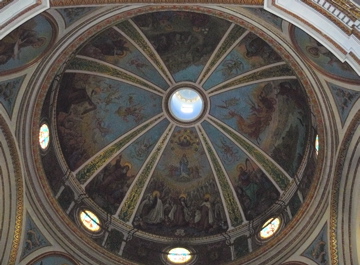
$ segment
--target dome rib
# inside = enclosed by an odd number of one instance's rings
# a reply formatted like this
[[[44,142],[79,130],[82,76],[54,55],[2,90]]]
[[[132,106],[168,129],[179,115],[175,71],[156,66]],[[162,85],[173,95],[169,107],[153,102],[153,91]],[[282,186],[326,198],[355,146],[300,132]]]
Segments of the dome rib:
[[[169,84],[174,84],[175,82],[172,76],[162,60],[151,44],[149,42],[147,38],[133,21],[129,20],[130,21],[125,21],[121,23],[116,26],[117,30],[122,34],[137,47],[139,51],[143,52],[144,54],[150,61],[159,72],[165,79]]]

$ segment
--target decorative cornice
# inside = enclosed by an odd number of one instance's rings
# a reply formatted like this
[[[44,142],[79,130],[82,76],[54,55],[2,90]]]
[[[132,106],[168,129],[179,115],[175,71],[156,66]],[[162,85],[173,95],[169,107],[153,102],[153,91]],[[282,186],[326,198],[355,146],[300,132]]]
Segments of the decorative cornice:
[[[0,2],[0,8],[2,8],[14,1],[15,0],[2,0],[4,1]]]
[[[264,4],[264,0],[101,0],[103,1],[95,0],[49,0],[52,7],[66,6],[89,5],[95,5],[118,4],[202,4],[200,3],[207,4],[225,4],[248,5],[261,6]]]

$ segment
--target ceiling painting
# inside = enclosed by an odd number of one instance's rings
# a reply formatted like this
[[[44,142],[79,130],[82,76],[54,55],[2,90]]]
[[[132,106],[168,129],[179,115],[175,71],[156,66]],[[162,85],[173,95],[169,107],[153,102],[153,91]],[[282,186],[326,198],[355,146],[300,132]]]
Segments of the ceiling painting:
[[[177,127],[174,131],[156,167],[142,199],[134,220],[134,225],[140,229],[157,234],[169,236],[197,236],[218,233],[227,229],[226,218],[219,191],[207,157],[201,144],[196,130],[192,129]]]
[[[309,35],[300,29],[294,26],[290,28],[290,35],[293,42],[295,46],[305,57],[309,62],[322,72],[334,78],[337,78],[346,81],[350,81],[358,83],[360,82],[360,78],[358,74],[354,71],[348,63],[344,63],[342,62],[324,46]]]
[[[247,156],[239,147],[217,129],[208,122],[203,122],[202,126],[207,134],[212,140],[212,145],[220,158],[229,178],[247,220],[251,220],[260,215],[278,199],[280,194],[276,187],[272,183],[265,174],[254,161]]]
[[[189,245],[195,250],[212,254],[195,257],[197,263],[227,263],[232,258],[241,258],[261,246],[252,240],[251,224],[261,224],[265,216],[283,210],[278,202],[283,200],[290,209],[289,220],[299,211],[313,180],[317,156],[310,149],[310,156],[305,156],[309,143],[311,118],[308,99],[301,83],[291,66],[295,64],[284,49],[263,32],[246,28],[247,22],[226,21],[203,11],[160,11],[155,8],[150,13],[139,15],[129,12],[127,18],[112,16],[106,28],[90,29],[82,34],[91,38],[82,42],[78,37],[73,47],[63,53],[71,55],[62,73],[56,73],[60,81],[55,93],[49,92],[42,106],[42,120],[50,120],[55,125],[49,148],[41,151],[42,166],[60,207],[75,221],[75,210],[82,206],[92,211],[105,223],[108,235],[94,236],[95,245],[134,262],[147,260],[149,264],[165,263],[161,256],[170,242],[197,242]],[[259,18],[277,27],[281,26],[282,20],[272,19],[265,11],[247,11],[261,14]],[[86,8],[67,14],[75,19],[87,14],[92,10]],[[294,176],[301,180],[298,192],[294,191]],[[227,244],[229,234],[234,243],[234,248]],[[300,164],[304,170],[303,175],[298,176]],[[154,251],[162,254],[153,256]],[[355,98],[348,105],[354,104]]]
[[[342,87],[336,85],[331,83],[327,83],[333,96],[339,113],[342,124],[344,124],[347,118],[349,113],[357,100],[359,99],[360,95],[360,91],[356,91]]]
[[[50,245],[49,241],[46,239],[37,226],[29,214],[30,213],[26,213],[25,237],[23,239],[23,248],[20,259],[22,260],[33,252],[39,249]]]
[[[207,79],[208,77],[212,72],[216,66],[219,60],[225,56],[229,53],[229,49],[234,46],[240,41],[242,37],[246,35],[246,29],[234,24],[232,24],[229,29],[227,33],[225,34],[223,39],[221,43],[216,50],[210,59],[200,76],[197,82],[198,83],[202,85]]]
[[[176,82],[185,81],[190,81],[195,82],[211,55],[218,45],[224,34],[230,26],[229,22],[204,14],[188,12],[171,12],[160,12],[137,16],[133,20],[150,42],[169,70]]]
[[[150,153],[159,139],[162,133],[167,127],[169,123],[167,120],[163,120],[151,129],[142,135],[135,141],[114,158],[111,162],[92,179],[88,179],[85,190],[94,201],[96,203],[108,213],[115,214],[121,203],[127,191]]]
[[[283,19],[269,12],[263,8],[257,8],[247,7],[249,8],[244,8],[249,11],[258,17],[262,18],[265,22],[273,25],[279,29],[282,30],[282,25]]]
[[[168,88],[168,84],[149,61],[129,40],[119,33],[118,28],[110,28],[92,40],[79,51],[79,54],[82,55],[100,60],[126,70],[140,77],[149,81],[165,90]]]
[[[306,257],[313,261],[314,262],[319,265],[328,264],[330,260],[330,254],[328,248],[329,243],[328,238],[328,227],[327,223],[326,223],[315,239],[310,245],[302,254],[302,256]]]
[[[309,125],[307,123],[309,111],[306,106],[306,99],[298,82],[294,80],[282,80],[250,85],[215,95],[211,99],[211,103],[210,114],[240,133],[256,145],[265,151],[287,171],[290,175],[294,175],[299,165],[306,144],[305,140]],[[289,147],[287,141],[291,141],[293,145]],[[285,112],[289,115],[280,115]],[[297,144],[294,145],[295,140]]]
[[[98,9],[95,7],[78,7],[74,8],[59,8],[55,10],[58,11],[62,17],[64,21],[65,25],[66,28],[73,24],[74,23],[78,20],[85,16],[96,9]]]
[[[56,35],[55,27],[51,20],[46,16],[42,15],[39,15],[26,22],[6,36],[0,41],[0,75],[7,74],[11,72],[17,71],[33,63],[45,53],[54,42]]]
[[[65,74],[62,80],[58,96],[57,123],[59,134],[59,138],[64,150],[64,155],[70,167],[73,171],[93,155],[125,133],[158,114],[162,112],[161,105],[161,99],[159,96],[126,83],[94,75],[84,74]],[[152,112],[145,111],[150,108]],[[116,124],[119,126],[112,126]]]
[[[25,77],[26,76],[22,76],[20,77],[19,77],[0,82],[0,102],[3,106],[10,117],[12,116],[13,109],[15,104],[15,101],[22,84]]]
[[[270,45],[253,33],[249,32],[245,37],[241,36],[242,40],[235,47],[220,63],[209,78],[205,83],[203,87],[206,89],[209,89],[213,87],[238,76],[242,74],[263,66],[268,65],[282,61],[282,59],[273,49]]]

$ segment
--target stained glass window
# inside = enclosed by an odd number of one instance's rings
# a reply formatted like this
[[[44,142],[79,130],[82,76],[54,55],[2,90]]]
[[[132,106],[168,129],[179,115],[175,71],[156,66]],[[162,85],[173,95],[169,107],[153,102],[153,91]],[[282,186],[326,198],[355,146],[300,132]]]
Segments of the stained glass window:
[[[319,148],[319,136],[317,135],[316,134],[315,143],[316,154],[318,154]]]
[[[50,138],[50,133],[48,125],[44,123],[40,128],[39,133],[39,140],[40,146],[42,149],[46,149],[48,146]]]
[[[80,215],[80,219],[85,228],[92,232],[98,232],[101,228],[99,224],[100,224],[100,222],[97,216],[92,212],[88,210],[84,210],[86,211],[81,211]]]
[[[169,251],[168,258],[170,262],[177,264],[183,264],[191,260],[192,257],[190,252],[188,249],[177,247],[179,248],[174,248]]]
[[[280,218],[272,218],[265,222],[266,223],[262,226],[262,230],[260,232],[260,238],[263,239],[267,239],[274,235],[278,230],[280,226],[281,221]]]

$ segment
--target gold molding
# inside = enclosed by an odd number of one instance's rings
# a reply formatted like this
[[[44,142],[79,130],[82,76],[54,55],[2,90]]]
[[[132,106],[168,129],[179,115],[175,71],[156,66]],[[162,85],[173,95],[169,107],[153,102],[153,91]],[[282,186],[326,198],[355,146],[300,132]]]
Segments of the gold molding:
[[[360,118],[360,112],[357,113],[350,124],[341,143],[341,147],[338,153],[338,157],[334,174],[334,178],[332,186],[331,194],[330,207],[330,225],[329,229],[330,237],[330,246],[331,264],[335,265],[339,265],[339,258],[338,239],[337,235],[339,222],[338,218],[340,208],[339,206],[339,202],[341,194],[340,188],[342,172],[344,168],[343,167],[345,160],[351,141],[351,139],[359,126]]]
[[[19,155],[16,147],[15,140],[10,129],[7,124],[6,120],[0,114],[0,130],[4,135],[6,142],[8,148],[9,148],[11,159],[13,165],[15,178],[16,188],[16,200],[15,221],[13,237],[11,244],[11,250],[9,258],[8,265],[13,265],[15,264],[19,248],[23,221],[23,215],[24,203],[23,199],[24,191],[22,176],[21,165]]]

